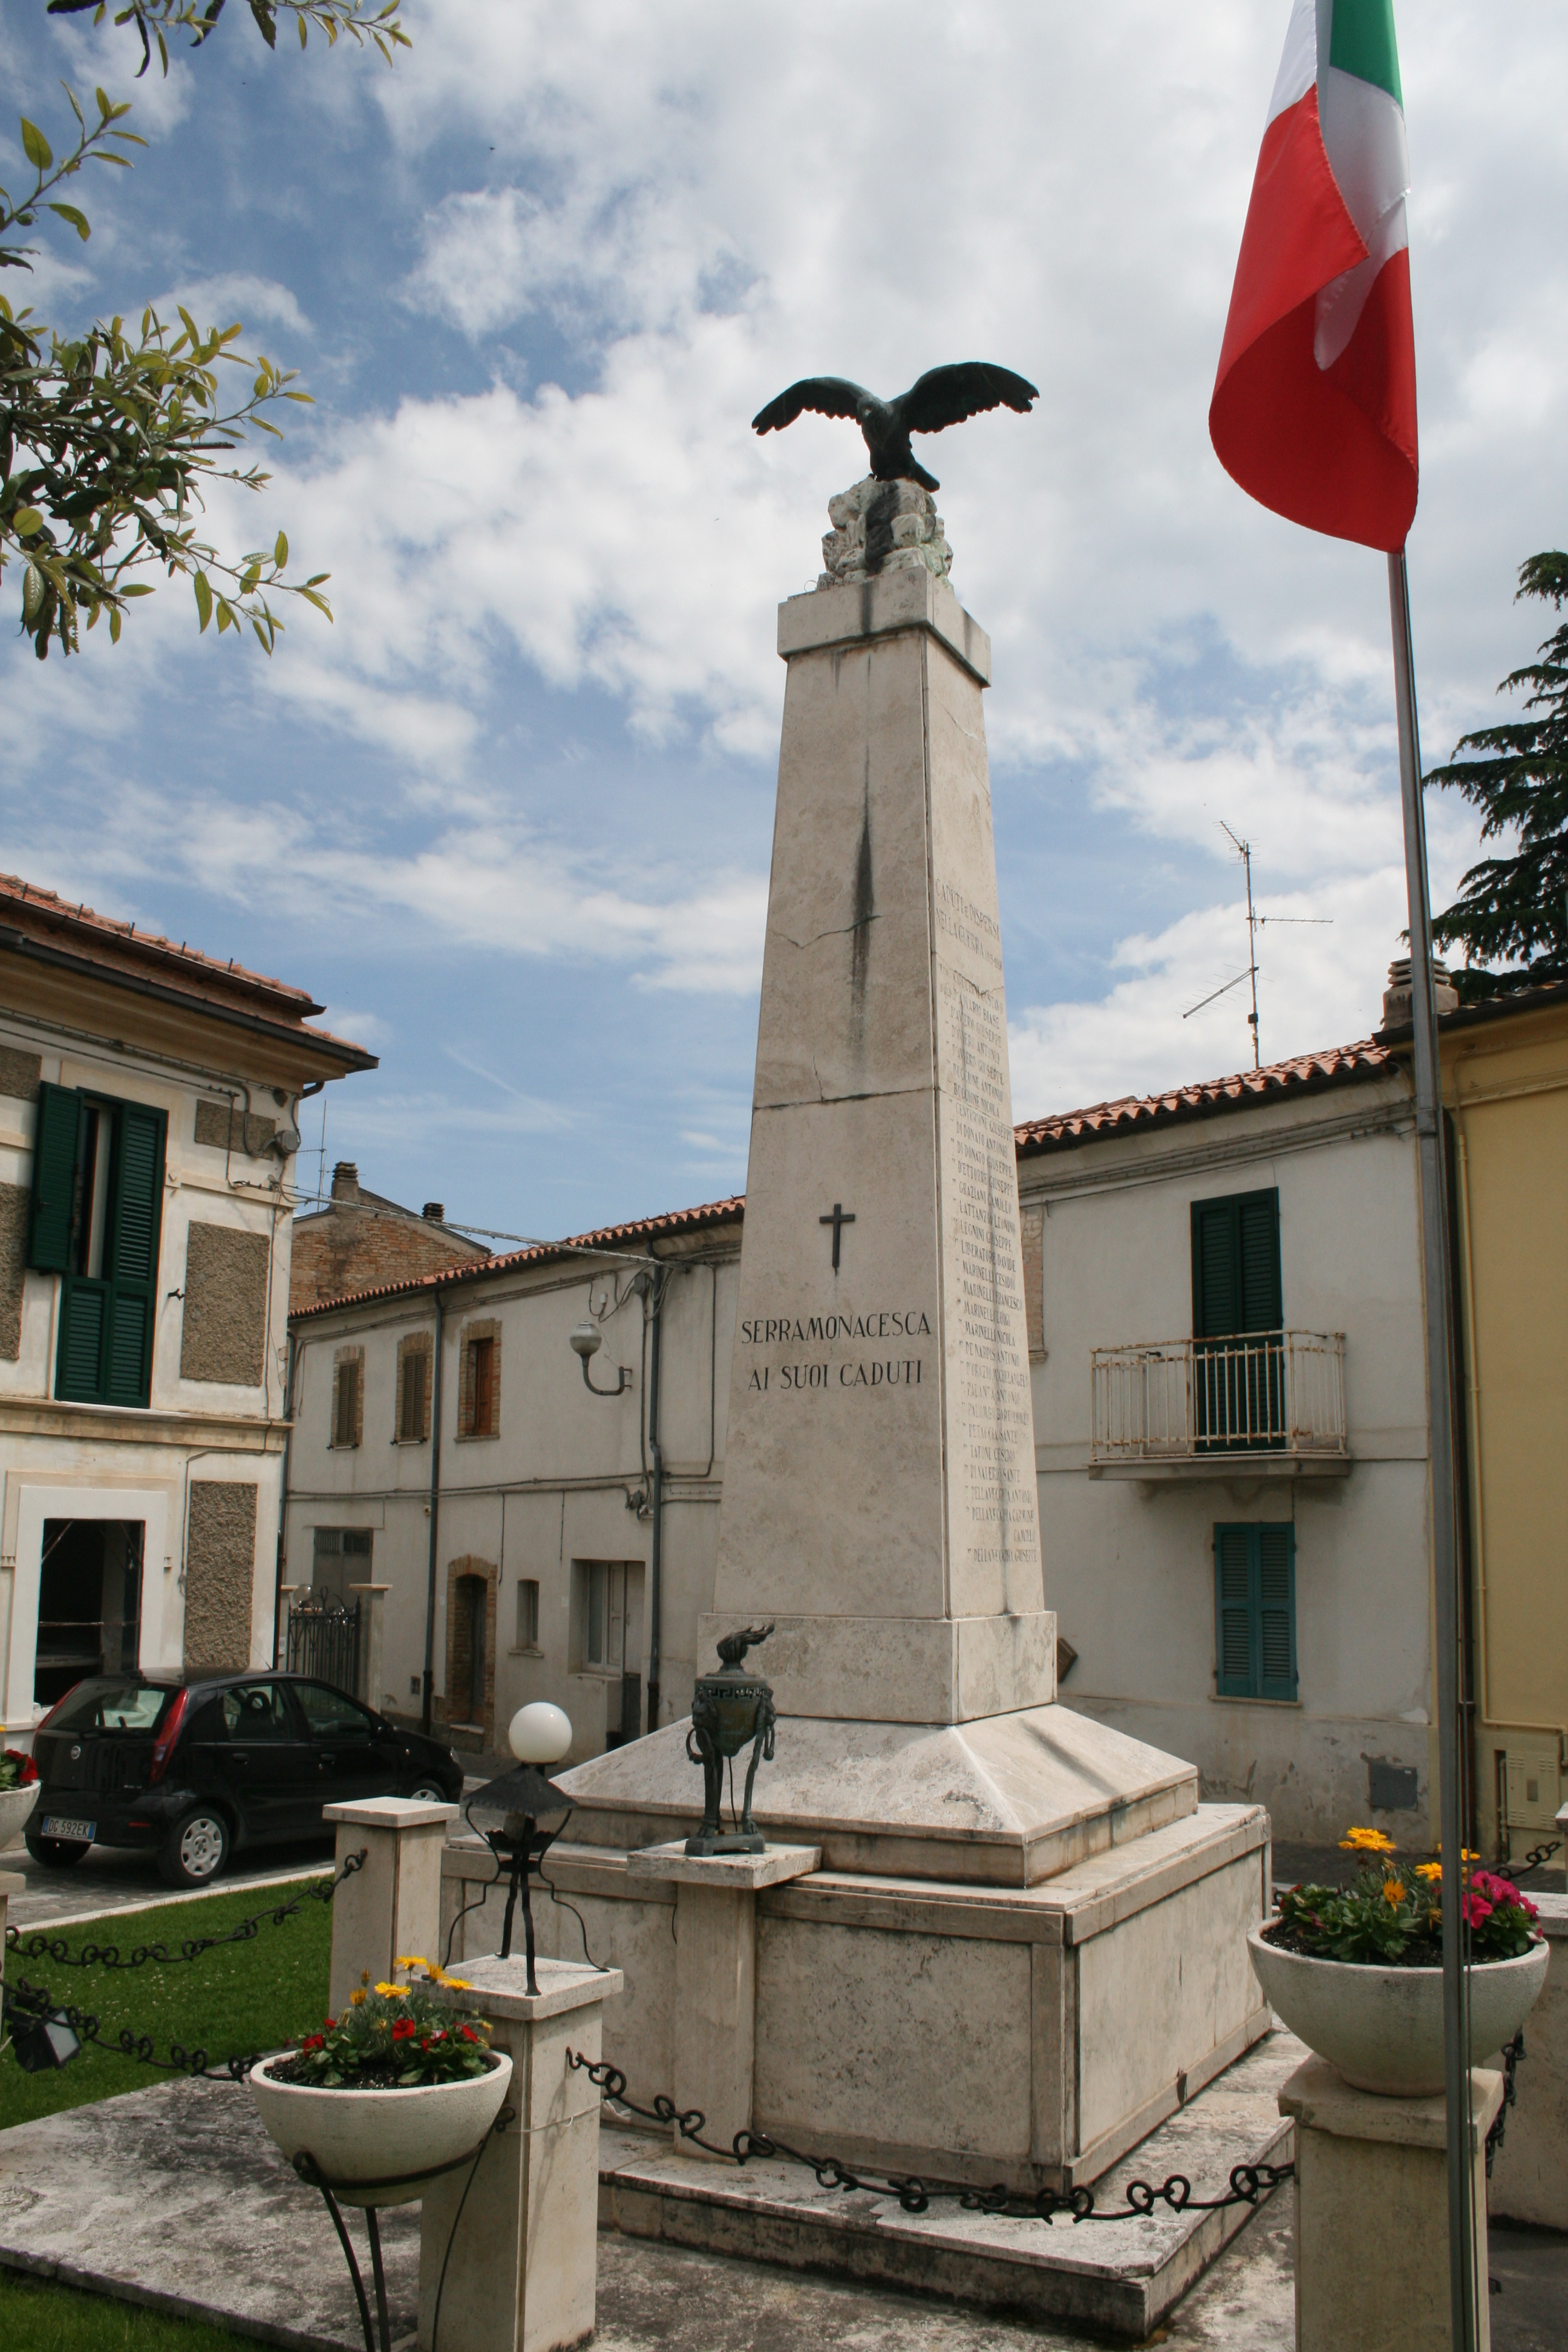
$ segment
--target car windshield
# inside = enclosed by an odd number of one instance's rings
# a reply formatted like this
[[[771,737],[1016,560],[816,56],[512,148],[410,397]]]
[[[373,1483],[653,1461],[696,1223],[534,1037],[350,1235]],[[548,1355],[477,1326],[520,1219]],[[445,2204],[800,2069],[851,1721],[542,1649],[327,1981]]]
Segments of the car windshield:
[[[103,1678],[85,1681],[68,1696],[50,1725],[51,1731],[72,1732],[114,1730],[153,1732],[175,1694],[168,1685]]]

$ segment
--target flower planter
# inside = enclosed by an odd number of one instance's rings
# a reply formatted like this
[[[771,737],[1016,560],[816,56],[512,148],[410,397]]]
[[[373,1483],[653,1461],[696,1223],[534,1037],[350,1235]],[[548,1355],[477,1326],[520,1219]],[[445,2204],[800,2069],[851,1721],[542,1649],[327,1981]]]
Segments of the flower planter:
[[[511,2078],[512,2062],[505,2053],[493,2053],[488,2073],[437,2084],[386,2089],[333,2088],[275,2082],[270,2072],[291,2053],[262,2061],[252,2068],[247,2080],[261,2122],[289,2160],[307,2152],[340,2202],[367,2208],[407,2203],[424,2197],[426,2183],[420,2176],[477,2150],[501,2108]]]
[[[6,1845],[24,1827],[33,1811],[41,1789],[41,1781],[36,1780],[26,1784],[0,1791],[0,1847]]]
[[[1379,1967],[1307,1957],[1270,1944],[1256,1930],[1247,1937],[1253,1966],[1269,2004],[1284,2025],[1317,2054],[1330,2061],[1351,2085],[1366,2092],[1406,2098],[1438,2095],[1445,2087],[1442,1969],[1438,1967]],[[1550,1948],[1543,1939],[1517,1958],[1476,1963],[1470,1969],[1470,2064],[1482,2063],[1513,2038],[1542,1988]]]

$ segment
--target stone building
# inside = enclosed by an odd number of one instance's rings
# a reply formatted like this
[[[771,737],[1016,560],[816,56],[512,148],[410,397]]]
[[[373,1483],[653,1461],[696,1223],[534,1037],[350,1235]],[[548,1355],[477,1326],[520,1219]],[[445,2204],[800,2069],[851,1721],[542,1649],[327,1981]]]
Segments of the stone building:
[[[418,1213],[360,1185],[357,1163],[342,1160],[333,1169],[329,1201],[323,1207],[301,1212],[294,1218],[289,1307],[291,1313],[329,1299],[389,1285],[460,1262],[483,1260],[490,1255],[485,1244],[446,1226],[444,1204],[427,1202]]]
[[[282,1487],[291,1187],[300,1098],[375,1058],[309,1024],[322,1008],[305,992],[105,918],[14,877],[0,877],[0,1638],[6,1742],[25,1745],[39,1714],[81,1675],[110,1668],[258,1664],[270,1654]]]

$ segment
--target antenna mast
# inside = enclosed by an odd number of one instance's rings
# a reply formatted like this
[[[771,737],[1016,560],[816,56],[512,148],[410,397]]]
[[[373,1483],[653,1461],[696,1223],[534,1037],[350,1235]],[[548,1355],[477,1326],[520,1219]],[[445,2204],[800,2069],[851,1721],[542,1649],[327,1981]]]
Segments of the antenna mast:
[[[1259,1024],[1257,986],[1258,969],[1257,951],[1257,934],[1258,919],[1255,910],[1251,877],[1251,851],[1249,842],[1238,838],[1222,819],[1221,824],[1243,860],[1246,877],[1249,949],[1248,974],[1251,987],[1251,1010],[1247,1017],[1252,1032],[1255,1068],[1260,1067]]]

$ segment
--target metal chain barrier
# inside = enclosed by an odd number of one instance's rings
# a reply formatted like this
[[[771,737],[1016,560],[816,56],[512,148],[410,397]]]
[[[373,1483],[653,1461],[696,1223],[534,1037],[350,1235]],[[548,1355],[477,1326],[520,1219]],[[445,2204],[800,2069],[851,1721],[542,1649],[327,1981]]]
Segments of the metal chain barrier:
[[[0,1990],[5,2033],[18,2042],[17,2056],[26,2063],[18,2032],[47,2038],[47,2049],[40,2050],[34,2067],[64,2064],[83,2043],[163,2071],[197,2078],[238,2082],[265,2053],[253,2052],[211,2063],[208,2052],[171,2040],[161,2056],[155,2038],[128,2027],[106,2031],[97,2014],[70,2004],[58,2004],[47,1987],[8,1977]],[[368,1848],[345,1857],[340,1873],[303,1889],[289,1902],[258,1913],[223,1935],[190,1939],[175,1952],[162,1945],[141,1946],[122,1958],[116,1947],[88,1945],[76,1956],[64,1942],[37,1932],[25,1940],[20,1930],[7,1928],[5,1948],[19,1958],[47,1957],[63,1966],[131,1969],[153,1962],[174,1964],[193,1960],[210,1950],[254,1939],[264,1923],[280,1926],[298,1915],[308,1899],[330,1905],[340,1886],[363,1867]]]
[[[1504,2082],[1503,2099],[1498,2114],[1489,2130],[1485,2144],[1485,2172],[1489,2181],[1492,2176],[1496,2153],[1503,2143],[1509,2109],[1515,2104],[1517,2095],[1516,2068],[1526,2055],[1523,2032],[1521,2028],[1502,2052]]]
[[[1208,2212],[1241,2204],[1254,2206],[1278,2185],[1295,2177],[1294,2164],[1242,2163],[1230,2169],[1228,2193],[1214,2199],[1195,2198],[1190,2179],[1174,2173],[1158,2187],[1137,2179],[1128,2183],[1123,2207],[1100,2209],[1092,2190],[1084,2186],[1065,2194],[1047,2189],[1031,2192],[1014,2191],[1000,2184],[984,2187],[900,2175],[877,2177],[847,2165],[835,2157],[808,2154],[764,2134],[741,2129],[727,2148],[702,2137],[705,2116],[700,2109],[679,2111],[666,2095],[656,2095],[650,2106],[640,2105],[626,2095],[626,2076],[611,2063],[593,2062],[568,2049],[568,2065],[585,2073],[605,2098],[632,2114],[665,2126],[675,2126],[682,2137],[709,2153],[743,2166],[752,2158],[782,2158],[811,2169],[820,2186],[894,2197],[906,2213],[924,2213],[933,2200],[951,2200],[965,2210],[1020,2219],[1115,2221],[1145,2217],[1162,2205],[1173,2211]]]

